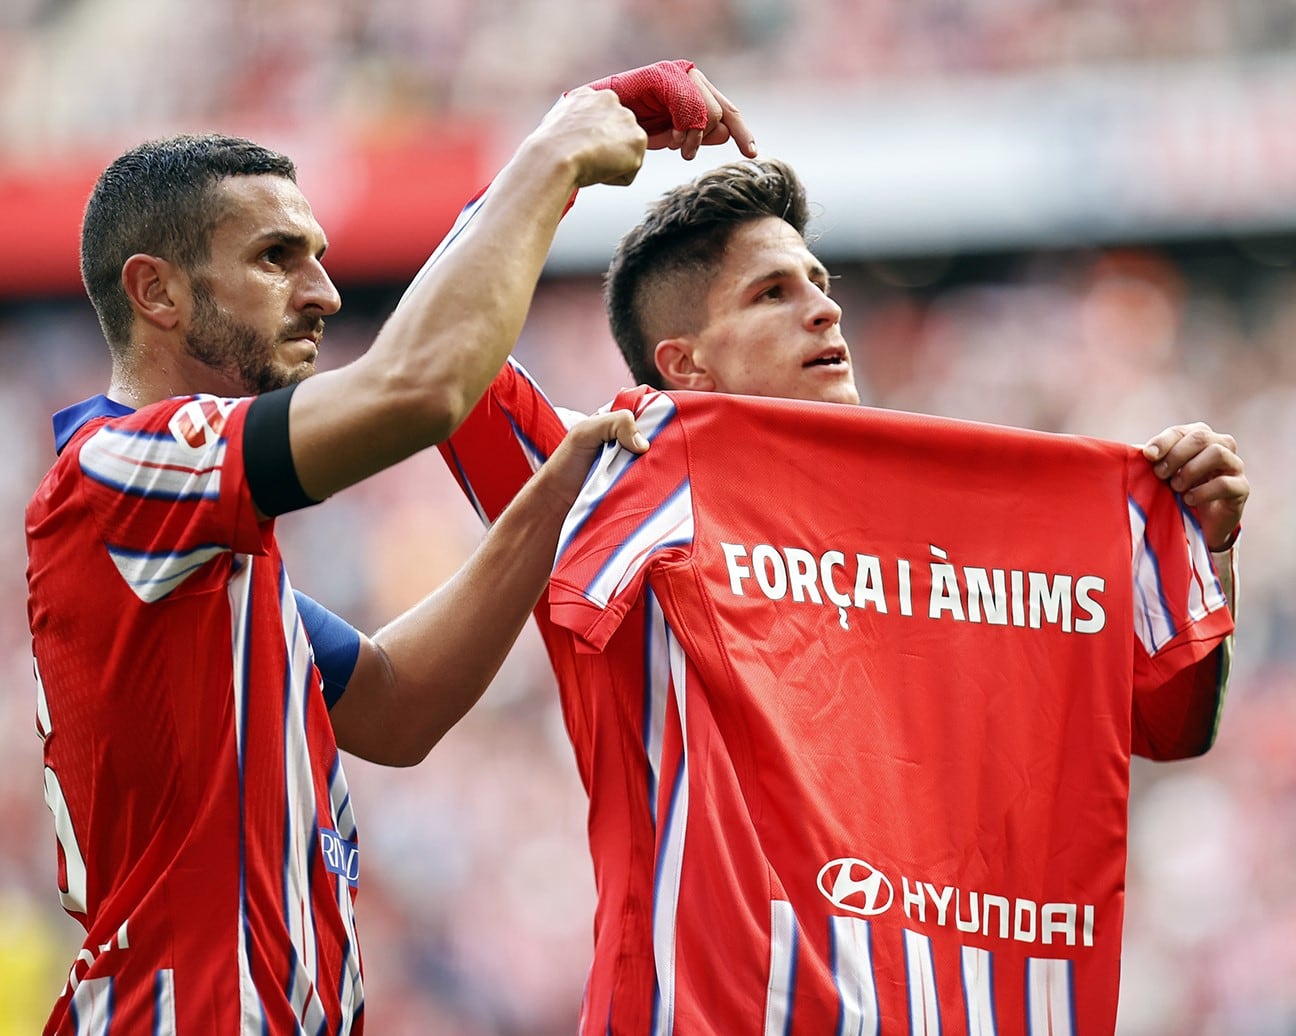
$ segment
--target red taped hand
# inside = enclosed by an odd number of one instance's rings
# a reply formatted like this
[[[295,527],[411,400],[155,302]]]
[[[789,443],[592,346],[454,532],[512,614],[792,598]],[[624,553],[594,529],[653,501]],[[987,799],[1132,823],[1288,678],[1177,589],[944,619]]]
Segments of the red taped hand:
[[[616,93],[621,103],[634,113],[639,124],[650,136],[670,130],[701,130],[706,128],[708,117],[706,103],[700,90],[687,73],[696,66],[691,62],[683,59],[659,62],[617,74],[586,84],[591,89],[609,89]]]

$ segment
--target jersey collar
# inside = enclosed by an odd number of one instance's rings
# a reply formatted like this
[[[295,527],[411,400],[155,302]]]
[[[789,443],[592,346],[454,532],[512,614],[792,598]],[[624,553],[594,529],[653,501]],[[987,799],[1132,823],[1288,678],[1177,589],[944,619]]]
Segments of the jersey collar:
[[[94,419],[104,417],[108,418],[125,416],[134,412],[134,408],[110,399],[105,394],[100,394],[55,412],[53,422],[56,452],[61,453],[74,434],[87,422]]]

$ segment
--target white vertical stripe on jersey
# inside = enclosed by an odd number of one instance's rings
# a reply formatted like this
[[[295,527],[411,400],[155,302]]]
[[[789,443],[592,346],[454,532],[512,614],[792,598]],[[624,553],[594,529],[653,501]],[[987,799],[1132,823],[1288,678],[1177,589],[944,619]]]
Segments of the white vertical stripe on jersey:
[[[774,899],[771,904],[769,967],[764,1028],[764,1036],[785,1036],[790,1031],[797,953],[797,928],[795,915],[790,902]]]
[[[915,932],[904,929],[904,949],[908,989],[910,1021],[909,1031],[913,1036],[939,1036],[941,1029],[932,947],[930,939]]]
[[[112,1019],[113,991],[111,976],[84,980],[78,985],[69,1005],[76,1036],[108,1036]]]
[[[82,471],[97,482],[131,493],[171,500],[219,498],[226,443],[222,436],[201,449],[183,445],[170,435],[132,432],[105,426],[91,435],[82,448],[78,459]]]
[[[108,553],[119,573],[135,595],[148,604],[163,598],[214,557],[226,552],[225,546],[206,546],[180,553],[146,553],[127,550],[109,545]]]
[[[61,786],[54,770],[46,765],[43,769],[44,800],[53,817],[57,842],[63,857],[66,889],[59,887],[58,892],[61,906],[69,912],[83,914],[87,913],[87,868],[77,838],[71,815]]]
[[[346,953],[340,984],[340,1001],[343,1013],[343,1023],[338,1036],[346,1036],[351,1032],[354,1021],[364,1003],[363,981],[360,968],[359,943],[355,927],[355,914],[348,883],[340,879],[336,886],[339,910],[347,935]],[[347,841],[356,841],[357,834],[351,800],[339,752],[335,758],[329,784],[330,801],[336,829]]]
[[[643,736],[648,784],[647,795],[652,821],[655,829],[658,813],[658,799],[667,704],[670,692],[670,659],[666,621],[660,605],[650,588],[646,588],[644,594],[645,607],[644,656],[645,678],[643,709]]]
[[[173,969],[159,969],[155,975],[155,1020],[153,1036],[176,1036],[174,977]]]
[[[984,949],[964,945],[961,949],[961,967],[968,1028],[968,1036],[995,1036],[997,1029],[994,1006],[993,973],[993,953]]]
[[[1068,960],[1028,958],[1026,980],[1028,1033],[1032,1036],[1075,1036],[1072,976],[1072,963]]]
[[[310,751],[306,738],[305,706],[311,673],[311,650],[301,622],[288,578],[281,564],[278,574],[282,631],[285,641],[287,669],[283,688],[283,760],[285,779],[284,805],[286,826],[282,881],[284,900],[281,904],[290,938],[294,968],[287,991],[296,1017],[307,1031],[317,1031],[327,1019],[315,987],[319,984],[317,939],[311,889],[311,851],[318,851],[318,808],[315,798]]]
[[[1135,631],[1150,656],[1154,655],[1175,633],[1173,618],[1165,598],[1156,559],[1146,541],[1146,517],[1131,496],[1128,503],[1132,543],[1132,575],[1134,586]]]
[[[1189,547],[1189,554],[1193,577],[1190,588],[1189,615],[1195,620],[1200,620],[1210,613],[1226,605],[1227,601],[1221,582],[1215,573],[1210,551],[1195,515],[1180,501],[1180,510],[1184,531]]]
[[[340,752],[335,758],[329,778],[329,790],[331,810],[338,831],[346,840],[355,840],[357,831],[352,802],[349,791],[349,786],[341,764]]]
[[[245,764],[246,742],[246,707],[249,690],[247,682],[248,660],[247,630],[251,620],[250,593],[254,568],[258,562],[252,556],[243,556],[242,562],[226,584],[231,611],[233,688],[239,779],[239,869],[238,954],[241,1031],[248,1036],[262,1033],[265,1023],[262,1006],[251,974],[248,940],[248,920],[246,889],[245,821],[246,779]]]
[[[659,998],[656,1033],[668,1036],[673,1033],[675,994],[675,950],[679,891],[689,806],[688,739],[686,704],[687,677],[685,652],[668,625],[666,629],[672,679],[682,733],[682,748],[678,771],[672,776],[671,801],[657,861],[653,902],[653,939]]]
[[[866,919],[837,916],[830,918],[830,935],[834,981],[839,994],[840,1014],[837,1036],[878,1036],[881,1027],[874,972],[871,956],[871,925]]]
[[[354,907],[347,882],[340,879],[336,885],[339,910],[347,935],[346,953],[340,987],[340,1000],[344,1020],[338,1036],[348,1036],[364,1002],[363,982],[360,967],[359,944],[355,926]],[[351,800],[339,752],[335,758],[329,784],[330,801],[336,829],[347,841],[355,841],[357,834]]]

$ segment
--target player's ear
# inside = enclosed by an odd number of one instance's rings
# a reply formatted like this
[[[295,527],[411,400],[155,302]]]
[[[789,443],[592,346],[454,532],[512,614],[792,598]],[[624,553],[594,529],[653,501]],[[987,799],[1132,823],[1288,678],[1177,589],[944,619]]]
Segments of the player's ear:
[[[177,267],[167,260],[154,256],[138,253],[129,257],[122,267],[122,286],[137,317],[156,327],[166,330],[172,330],[181,319],[177,304],[181,293],[187,294],[187,289],[181,289],[182,278]]]
[[[698,391],[714,391],[715,382],[709,371],[700,363],[695,351],[696,343],[690,335],[661,340],[655,347],[654,360],[658,371],[668,388]]]

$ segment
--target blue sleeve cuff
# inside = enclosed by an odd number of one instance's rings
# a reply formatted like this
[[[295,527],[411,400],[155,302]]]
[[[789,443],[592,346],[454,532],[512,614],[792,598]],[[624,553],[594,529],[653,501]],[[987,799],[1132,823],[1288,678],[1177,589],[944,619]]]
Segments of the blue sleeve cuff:
[[[298,610],[313,650],[315,663],[321,674],[326,705],[330,708],[340,699],[355,669],[360,647],[360,634],[354,627],[301,592],[294,590]]]

